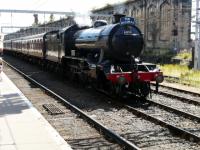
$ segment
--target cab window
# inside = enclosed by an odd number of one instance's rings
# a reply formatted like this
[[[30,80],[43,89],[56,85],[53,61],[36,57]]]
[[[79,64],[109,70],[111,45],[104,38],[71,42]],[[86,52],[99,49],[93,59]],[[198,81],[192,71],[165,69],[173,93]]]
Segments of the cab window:
[[[147,67],[149,70],[153,70],[156,69],[156,65],[147,65]]]
[[[148,72],[148,68],[147,70],[146,66],[142,65],[138,65],[138,71]]]

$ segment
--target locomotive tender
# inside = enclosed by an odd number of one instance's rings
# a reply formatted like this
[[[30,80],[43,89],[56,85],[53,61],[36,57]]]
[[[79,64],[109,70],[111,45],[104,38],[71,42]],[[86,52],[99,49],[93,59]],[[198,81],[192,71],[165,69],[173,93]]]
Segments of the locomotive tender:
[[[130,92],[143,97],[149,96],[150,90],[150,81],[155,81],[160,84],[163,80],[163,75],[159,70],[149,71],[141,69],[141,63],[137,62],[136,59],[142,51],[144,43],[142,33],[135,25],[134,18],[128,17],[121,15],[115,15],[116,22],[113,24],[108,24],[104,21],[99,20],[94,23],[93,27],[80,27],[76,24],[59,30],[51,31],[46,33],[30,36],[26,36],[13,39],[4,39],[4,48],[5,52],[10,53],[39,64],[48,69],[61,72],[73,80],[77,81],[82,84],[89,83],[111,94],[122,96]]]

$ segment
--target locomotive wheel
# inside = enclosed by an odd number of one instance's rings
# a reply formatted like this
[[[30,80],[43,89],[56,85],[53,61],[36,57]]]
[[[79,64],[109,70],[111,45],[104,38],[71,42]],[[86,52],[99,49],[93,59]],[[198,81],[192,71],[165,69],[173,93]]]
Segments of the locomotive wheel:
[[[79,76],[81,86],[85,87],[88,83],[88,76],[86,74],[82,73],[80,73]]]
[[[72,73],[70,77],[69,78],[70,80],[75,86],[80,87],[81,83],[81,79],[79,74],[77,73]]]
[[[109,92],[111,96],[115,96],[116,94],[116,89],[114,84],[110,81],[108,84],[109,88]]]
[[[117,95],[121,95],[122,91],[122,86],[120,85],[116,85],[115,87],[115,91]]]
[[[144,82],[140,84],[140,93],[141,97],[142,97],[146,98],[150,93],[150,85],[151,84],[147,83]]]
[[[111,95],[112,96],[122,97],[126,95],[126,90],[124,85],[117,84],[109,83],[109,88],[108,88]]]

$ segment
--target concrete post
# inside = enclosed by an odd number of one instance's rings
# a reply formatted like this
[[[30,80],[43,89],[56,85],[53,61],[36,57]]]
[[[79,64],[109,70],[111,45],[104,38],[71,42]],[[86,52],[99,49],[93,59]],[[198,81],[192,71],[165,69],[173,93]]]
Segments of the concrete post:
[[[200,69],[200,13],[199,15],[200,7],[199,9],[200,0],[196,0],[196,22],[195,37],[195,52],[194,65],[194,69]]]

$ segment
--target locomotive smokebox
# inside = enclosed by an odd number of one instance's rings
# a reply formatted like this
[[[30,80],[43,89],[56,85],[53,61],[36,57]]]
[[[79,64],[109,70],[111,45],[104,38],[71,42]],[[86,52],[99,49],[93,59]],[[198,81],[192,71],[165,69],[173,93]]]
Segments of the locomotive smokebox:
[[[119,23],[120,22],[120,18],[125,17],[127,15],[116,13],[112,16],[114,16],[114,23]]]

